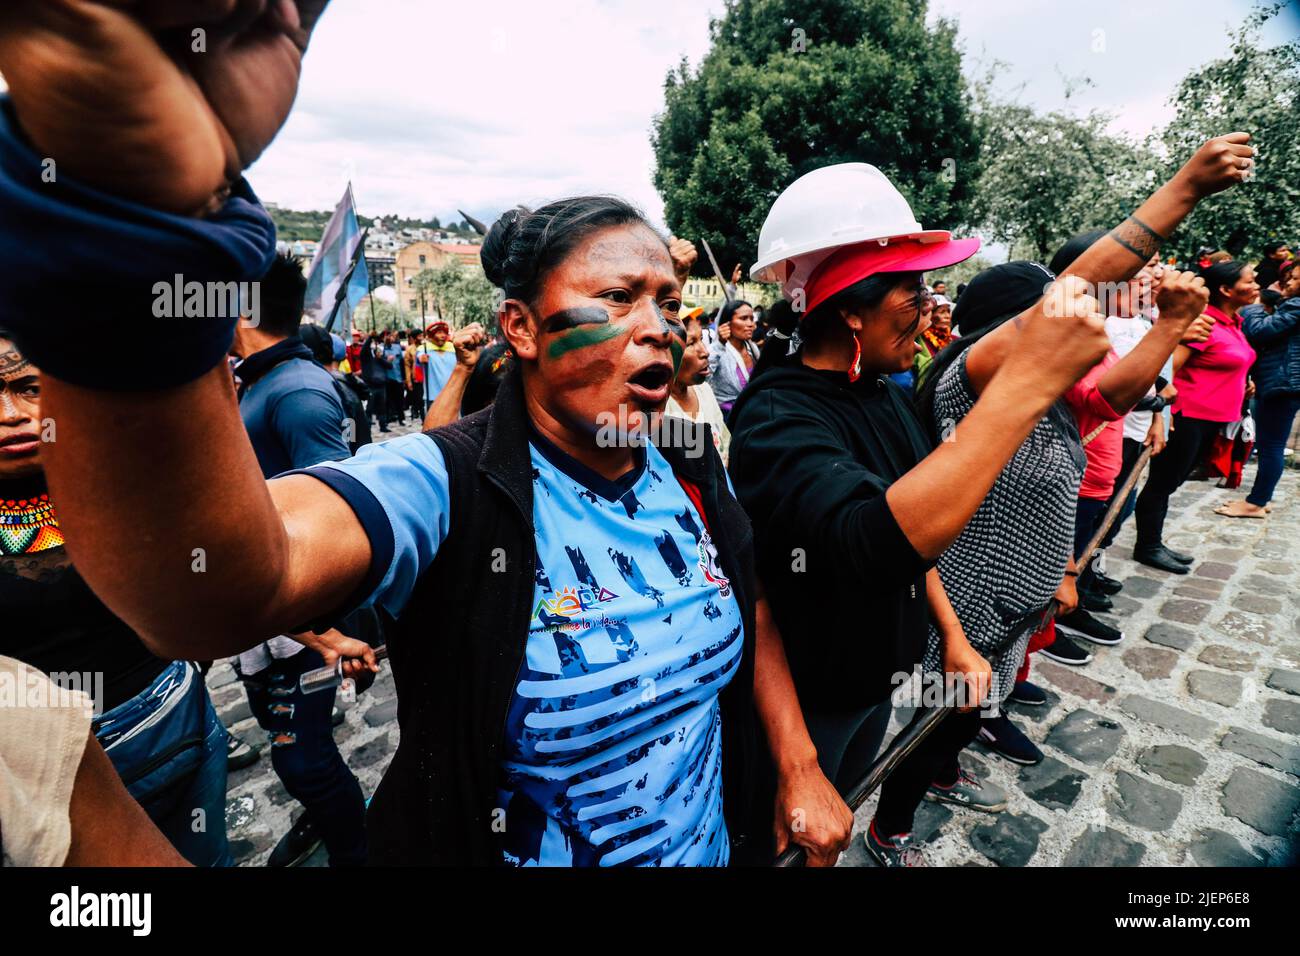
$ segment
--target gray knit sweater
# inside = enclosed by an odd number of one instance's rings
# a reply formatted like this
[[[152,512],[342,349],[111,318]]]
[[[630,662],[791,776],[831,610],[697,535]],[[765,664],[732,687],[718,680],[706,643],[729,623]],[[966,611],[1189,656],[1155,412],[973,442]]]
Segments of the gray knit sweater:
[[[939,575],[971,645],[987,657],[1017,629],[1025,631],[1008,651],[990,660],[997,683],[993,697],[1000,703],[1010,694],[1034,627],[1024,628],[1052,599],[1064,575],[1073,547],[1076,501],[1087,458],[1069,416],[1049,413],[1017,450],[962,533],[938,560]],[[936,387],[934,411],[936,430],[945,435],[971,410],[976,400],[965,369],[968,351],[944,371]],[[941,640],[932,624],[923,666],[934,673],[942,670]]]

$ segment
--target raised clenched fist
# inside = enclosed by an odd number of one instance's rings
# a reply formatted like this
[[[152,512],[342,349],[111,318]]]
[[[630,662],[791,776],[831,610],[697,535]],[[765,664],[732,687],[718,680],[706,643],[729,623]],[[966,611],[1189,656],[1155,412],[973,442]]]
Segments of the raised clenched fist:
[[[1104,328],[1105,320],[1087,282],[1076,276],[1069,275],[1049,285],[1043,298],[1030,310],[1016,319],[1022,326],[1015,350],[1003,366],[1015,368],[1054,397],[1062,393],[1105,357],[1111,347]]]
[[[1254,149],[1248,145],[1250,134],[1243,132],[1236,132],[1209,139],[1175,175],[1174,181],[1183,183],[1197,200],[1221,191],[1247,178],[1253,166]]]
[[[1159,319],[1178,322],[1185,328],[1203,313],[1208,301],[1208,291],[1202,278],[1194,273],[1164,270],[1157,281],[1155,292],[1155,300],[1159,310]]]
[[[18,119],[39,153],[55,160],[59,171],[112,194],[173,212],[193,215],[214,207],[247,166],[257,158],[284,124],[297,92],[302,57],[312,30],[329,0],[8,0],[0,6],[0,70],[7,80]]]
[[[680,284],[684,285],[690,275],[691,270],[698,258],[698,251],[693,243],[688,240],[674,236],[669,239],[668,249],[673,265],[675,274]]]
[[[1212,333],[1216,320],[1207,313],[1202,313],[1192,321],[1184,331],[1180,340],[1180,344],[1195,344],[1207,341]]]
[[[451,339],[455,352],[457,363],[471,369],[475,366],[488,337],[484,328],[480,323],[475,322],[465,326],[453,333]]]

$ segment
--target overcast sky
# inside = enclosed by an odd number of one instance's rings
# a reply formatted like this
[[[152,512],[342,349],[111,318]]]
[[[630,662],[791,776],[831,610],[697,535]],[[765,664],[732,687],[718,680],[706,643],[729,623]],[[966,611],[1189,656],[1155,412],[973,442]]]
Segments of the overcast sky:
[[[664,75],[683,55],[696,65],[707,50],[708,19],[722,10],[721,0],[481,0],[451,3],[410,0],[335,0],[319,25],[306,64],[297,107],[284,131],[249,176],[263,198],[296,209],[332,208],[350,177],[361,213],[453,217],[458,207],[486,220],[515,203],[535,204],[574,193],[611,192],[632,199],[658,220],[663,206],[652,184],[651,120],[661,108]],[[1063,76],[1087,76],[1095,83],[1070,102],[1115,112],[1117,128],[1142,135],[1170,116],[1165,101],[1186,71],[1227,52],[1227,32],[1252,6],[1246,0],[932,0],[932,14],[957,18],[969,73],[993,59],[1007,62],[1003,88],[1044,109],[1065,105]],[[1268,37],[1278,42],[1298,21],[1294,0],[1286,27],[1276,22]],[[1093,52],[1099,36],[1105,52]]]

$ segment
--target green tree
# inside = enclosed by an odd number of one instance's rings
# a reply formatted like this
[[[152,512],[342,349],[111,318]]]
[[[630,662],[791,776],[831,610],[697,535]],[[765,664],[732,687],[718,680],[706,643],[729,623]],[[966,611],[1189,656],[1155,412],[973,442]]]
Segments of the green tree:
[[[875,164],[901,189],[924,226],[940,229],[965,221],[980,150],[970,91],[962,73],[954,23],[944,19],[926,24],[927,0],[727,0],[724,15],[711,23],[711,49],[695,72],[684,60],[665,80],[665,110],[655,118],[652,139],[656,157],[655,184],[664,200],[667,223],[678,235],[709,240],[725,273],[737,262],[752,263],[761,225],[773,201],[790,182],[815,168],[853,160]],[[695,273],[702,275],[711,270],[702,256]]]
[[[969,220],[985,237],[1009,244],[1013,255],[1046,262],[1067,238],[1084,230],[1109,227],[1122,220],[1156,185],[1156,159],[1145,145],[1105,132],[1111,117],[1096,110],[1081,117],[1060,110],[1038,115],[1030,106],[994,100],[983,86],[980,92],[979,124],[982,129],[982,161]]]
[[[468,268],[455,261],[450,261],[440,267],[422,270],[413,279],[413,287],[427,296],[443,320],[456,327],[475,322],[482,323],[491,335],[498,331],[496,319],[498,291],[479,270]]]
[[[370,331],[378,331],[386,328],[393,329],[409,328],[416,324],[416,319],[399,305],[376,300],[372,302],[368,297],[359,304],[353,315],[354,328]]]
[[[1253,180],[1204,200],[1172,237],[1172,246],[1187,260],[1199,246],[1207,245],[1252,259],[1260,255],[1262,242],[1276,238],[1293,240],[1300,200],[1300,124],[1295,120],[1300,101],[1300,39],[1270,49],[1260,46],[1260,27],[1282,9],[1284,3],[1258,9],[1234,34],[1230,54],[1187,75],[1171,98],[1177,113],[1160,138],[1168,156],[1161,173],[1167,176],[1209,137],[1235,131],[1249,131],[1258,156]]]

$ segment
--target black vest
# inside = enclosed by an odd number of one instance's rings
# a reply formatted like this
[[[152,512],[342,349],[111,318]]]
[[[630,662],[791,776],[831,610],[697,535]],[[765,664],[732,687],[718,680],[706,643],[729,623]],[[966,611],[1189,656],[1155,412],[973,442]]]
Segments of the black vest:
[[[387,627],[390,662],[398,692],[399,746],[372,800],[367,825],[371,863],[381,865],[492,865],[501,863],[497,790],[507,714],[524,659],[531,616],[536,555],[527,413],[518,372],[504,379],[494,406],[426,435],[441,448],[449,472],[451,507],[449,533],[398,620]],[[740,669],[721,696],[723,799],[735,863],[770,859],[772,774],[765,747],[761,746],[753,704],[755,578],[752,531],[747,516],[726,488],[725,474],[705,425],[700,425],[705,455],[690,459],[681,448],[659,448],[688,492],[694,488],[744,620],[744,647]]]

